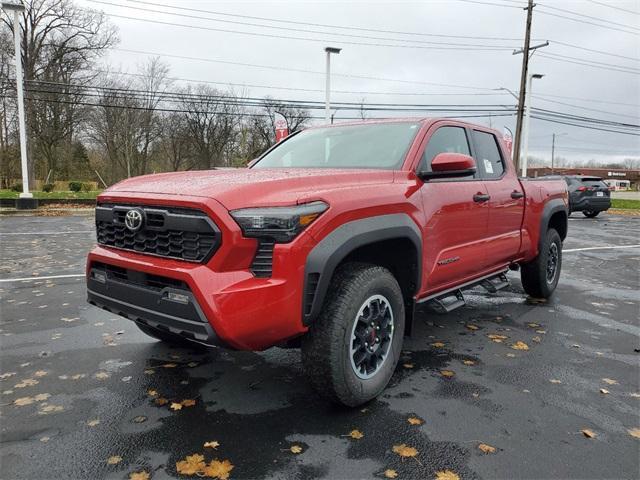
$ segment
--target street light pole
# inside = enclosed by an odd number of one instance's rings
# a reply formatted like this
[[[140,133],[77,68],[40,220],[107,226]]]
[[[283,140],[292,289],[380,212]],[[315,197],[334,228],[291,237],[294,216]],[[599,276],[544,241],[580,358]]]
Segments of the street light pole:
[[[339,54],[342,48],[329,47],[325,47],[326,57],[326,81],[325,104],[325,123],[328,125],[331,119],[330,108],[330,56],[332,53]]]
[[[552,142],[551,163],[551,174],[555,173],[554,172],[555,149],[555,145],[556,133],[552,133]],[[568,135],[567,134],[567,133],[566,132],[558,134],[558,136]]]
[[[24,104],[23,77],[21,52],[20,29],[20,24],[19,17],[20,13],[24,11],[25,7],[21,4],[2,2],[3,11],[13,11],[15,60],[17,100],[18,108],[19,135],[21,158],[22,183],[23,191],[19,196],[21,198],[34,198],[30,192],[29,187],[29,179],[27,157],[27,147]]]
[[[521,175],[526,178],[527,174],[528,152],[530,118],[531,106],[531,97],[532,79],[541,79],[545,75],[539,74],[530,74],[528,80],[528,86],[526,89],[526,93],[524,125],[524,134],[523,132],[524,141],[523,158],[521,159],[522,171]]]

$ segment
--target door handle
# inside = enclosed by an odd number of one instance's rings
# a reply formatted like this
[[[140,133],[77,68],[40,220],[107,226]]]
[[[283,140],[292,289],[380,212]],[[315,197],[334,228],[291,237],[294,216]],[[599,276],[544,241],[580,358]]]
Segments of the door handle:
[[[478,193],[473,196],[474,203],[475,202],[481,203],[490,200],[490,195],[486,194],[482,194]]]
[[[516,190],[514,190],[511,194],[511,198],[514,199],[519,199],[524,197],[524,193]]]

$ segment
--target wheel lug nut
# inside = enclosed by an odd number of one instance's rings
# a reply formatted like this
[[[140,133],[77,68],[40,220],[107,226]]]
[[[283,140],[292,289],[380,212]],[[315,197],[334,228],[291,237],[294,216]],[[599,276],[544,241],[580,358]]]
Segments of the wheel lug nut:
[[[380,343],[380,338],[378,337],[376,337],[375,341],[376,343]]]
[[[365,342],[365,347],[369,347],[369,346],[368,342]]]
[[[376,328],[375,326],[376,330],[380,330],[380,326],[376,326]]]

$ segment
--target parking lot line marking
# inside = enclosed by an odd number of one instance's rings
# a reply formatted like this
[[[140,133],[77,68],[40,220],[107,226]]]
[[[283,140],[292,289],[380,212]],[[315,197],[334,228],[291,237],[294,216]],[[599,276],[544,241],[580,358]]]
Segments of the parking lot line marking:
[[[20,278],[4,279],[0,279],[0,283],[6,283],[15,282],[28,281],[41,280],[54,279],[69,278],[84,277],[85,275],[83,272],[82,274],[78,274],[56,275],[50,276],[28,277]]]
[[[34,232],[0,232],[0,236],[19,235],[57,235],[74,234],[78,234],[95,233],[95,230],[89,230],[87,231],[74,231],[62,232],[56,231]]]
[[[640,243],[635,245],[610,246],[589,247],[570,249],[563,249],[563,253],[594,250],[617,249],[636,248],[640,247]]]

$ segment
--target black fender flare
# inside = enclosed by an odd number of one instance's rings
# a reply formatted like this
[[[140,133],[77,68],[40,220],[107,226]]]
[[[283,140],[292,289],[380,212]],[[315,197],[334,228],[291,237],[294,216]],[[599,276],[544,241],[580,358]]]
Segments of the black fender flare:
[[[544,239],[544,234],[548,229],[551,217],[558,212],[564,212],[565,229],[564,235],[563,237],[563,232],[559,232],[562,240],[566,239],[566,232],[568,232],[568,217],[569,211],[563,200],[559,198],[550,200],[546,203],[541,214],[539,239],[538,244],[538,254]]]
[[[318,315],[324,301],[331,280],[336,268],[345,257],[356,249],[363,246],[381,241],[397,239],[407,239],[412,242],[418,255],[416,283],[418,289],[421,280],[422,262],[422,237],[420,229],[408,215],[403,213],[369,217],[348,222],[335,229],[318,243],[311,251],[306,259],[303,295],[303,323],[308,326]]]

